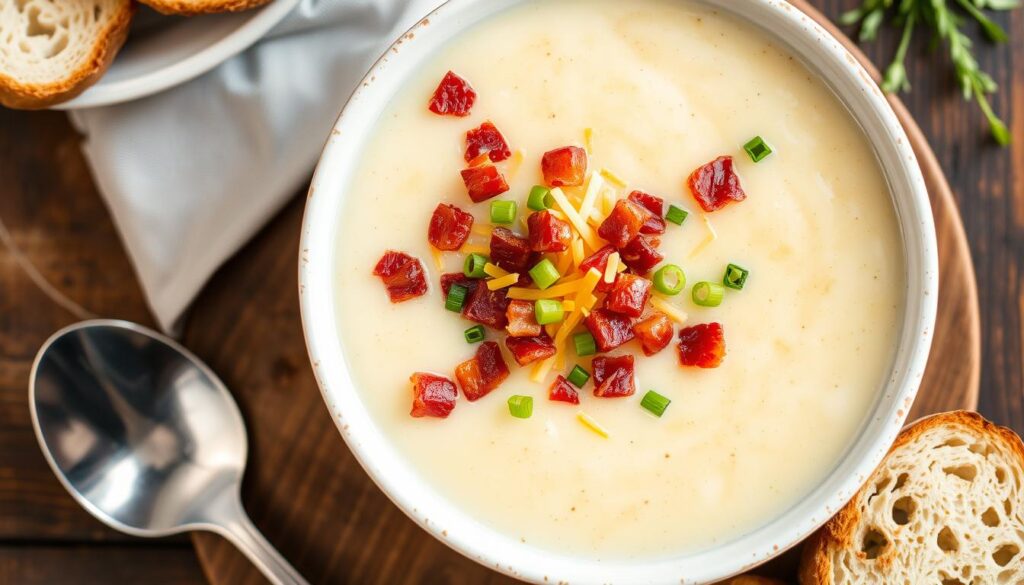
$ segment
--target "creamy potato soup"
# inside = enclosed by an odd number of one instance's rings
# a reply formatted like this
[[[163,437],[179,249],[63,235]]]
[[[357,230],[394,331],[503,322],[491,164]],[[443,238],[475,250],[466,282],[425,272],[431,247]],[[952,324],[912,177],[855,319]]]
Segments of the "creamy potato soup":
[[[652,0],[550,0],[525,4],[473,27],[431,57],[387,108],[345,193],[336,253],[338,326],[355,386],[379,426],[432,488],[481,522],[528,545],[589,558],[652,558],[708,548],[763,525],[800,500],[834,468],[865,418],[889,370],[904,299],[901,243],[885,179],[860,128],[828,88],[799,61],[754,28],[695,3]],[[534,284],[508,284],[491,248],[492,229],[504,227],[527,242],[530,189],[560,184],[553,196],[537,191],[553,243],[569,242],[565,252],[532,253],[520,275],[549,258],[562,293],[537,306],[551,270],[534,272]],[[481,326],[462,315],[476,286],[520,299],[525,327],[537,327],[541,359],[520,367],[505,328]],[[641,238],[663,258],[610,312],[611,288],[640,270],[623,271],[627,245],[599,263],[592,283],[577,266],[612,240]],[[586,355],[589,343],[613,343],[650,315],[662,315],[671,328],[671,343],[648,357],[639,338],[597,355]],[[478,266],[466,299],[446,297],[440,284],[443,273],[462,273],[469,252],[491,258]],[[488,393],[492,365],[472,360],[483,345],[476,337],[496,344],[511,374]],[[435,252],[427,230],[441,202],[474,216],[473,228],[449,207],[438,244],[458,250]],[[563,402],[548,397],[557,375],[568,376],[576,365],[592,375],[588,382],[556,388]],[[380,275],[400,271],[414,283],[392,302]],[[723,287],[729,263],[749,271],[741,288]],[[683,287],[668,273],[653,287],[656,271],[670,263],[686,273]],[[635,190],[663,199],[649,208],[629,194]],[[458,115],[467,104],[460,78],[477,94],[466,116]],[[419,401],[409,377],[420,371],[446,379],[421,378]],[[614,357],[628,355],[634,364],[619,375]],[[772,152],[766,156],[754,141],[748,154],[743,146],[758,135]],[[376,266],[388,249],[410,255],[392,257],[390,266]],[[431,102],[439,83],[449,83],[447,97]],[[476,141],[495,139],[466,153],[469,131]],[[652,225],[638,233],[629,213]],[[601,398],[593,373],[604,367]],[[628,315],[639,296],[643,316]],[[420,266],[426,291],[415,291]],[[604,324],[583,316],[600,312]]]

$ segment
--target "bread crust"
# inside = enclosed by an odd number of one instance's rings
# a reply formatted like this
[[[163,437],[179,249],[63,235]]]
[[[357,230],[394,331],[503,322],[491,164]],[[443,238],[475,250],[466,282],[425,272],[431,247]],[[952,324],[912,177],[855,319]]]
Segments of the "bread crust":
[[[800,585],[831,585],[830,576],[832,571],[830,551],[853,546],[853,535],[860,520],[858,503],[872,485],[873,473],[846,506],[805,542],[799,572]],[[1024,441],[1011,429],[994,424],[975,412],[958,410],[934,415],[920,419],[902,431],[876,470],[883,467],[891,454],[932,428],[948,426],[966,427],[1002,443],[1017,457],[1019,466],[1024,468]],[[891,555],[884,554],[877,559],[883,564],[891,561]]]
[[[89,59],[78,69],[60,81],[46,84],[25,84],[0,72],[0,103],[8,108],[29,110],[46,108],[74,98],[96,82],[105,72],[126,40],[132,18],[137,8],[134,0],[125,0],[122,8],[96,40]]]
[[[191,2],[184,0],[138,0],[162,14],[189,16],[203,14],[246,11],[267,4],[273,0],[204,0],[200,2]]]

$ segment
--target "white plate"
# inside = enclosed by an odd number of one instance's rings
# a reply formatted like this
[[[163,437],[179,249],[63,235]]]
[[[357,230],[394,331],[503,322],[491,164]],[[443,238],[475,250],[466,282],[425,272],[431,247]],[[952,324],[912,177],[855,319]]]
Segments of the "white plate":
[[[208,71],[249,47],[262,37],[293,9],[299,0],[275,0],[264,7],[244,12],[184,17],[163,16],[141,6],[133,23],[127,42],[102,78],[78,97],[53,107],[60,110],[78,109],[110,105],[142,98],[188,81]]]

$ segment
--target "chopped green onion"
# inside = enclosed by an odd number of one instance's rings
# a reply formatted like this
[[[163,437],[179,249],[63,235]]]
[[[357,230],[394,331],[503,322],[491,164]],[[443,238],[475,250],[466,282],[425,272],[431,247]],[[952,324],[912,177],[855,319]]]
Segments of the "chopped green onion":
[[[450,311],[455,312],[461,312],[465,300],[468,293],[468,289],[461,285],[453,284],[450,288],[445,303],[445,308]]]
[[[694,285],[692,291],[692,299],[695,304],[706,307],[715,307],[721,304],[724,293],[724,287],[720,284],[703,281]]]
[[[688,216],[688,212],[685,210],[674,205],[670,205],[665,217],[665,220],[681,226]]]
[[[489,260],[487,257],[480,254],[473,253],[466,257],[464,264],[464,275],[469,278],[478,279],[485,278],[487,275],[484,269]]]
[[[537,211],[543,211],[550,208],[553,204],[553,200],[550,189],[544,186],[538,185],[532,188],[528,197],[527,206],[530,210]]]
[[[760,136],[756,136],[749,141],[743,147],[754,163],[758,163],[772,153],[772,150]]]
[[[528,271],[534,283],[542,290],[546,289],[555,283],[561,276],[557,269],[551,261],[545,258]]]
[[[642,399],[641,404],[642,407],[658,417],[662,416],[671,402],[670,399],[652,390],[647,392]]]
[[[684,272],[679,266],[672,264],[667,264],[657,270],[654,275],[653,282],[655,289],[660,293],[672,296],[679,294],[685,286],[686,280]]]
[[[728,265],[723,278],[723,284],[727,287],[737,290],[742,290],[749,273],[749,271],[737,265],[730,263]]]
[[[530,396],[514,395],[508,398],[508,405],[510,413],[513,417],[524,419],[531,418],[533,407],[533,398]]]
[[[535,313],[536,321],[541,325],[545,325],[562,321],[564,314],[564,310],[561,302],[556,300],[546,299],[542,299],[535,302]]]
[[[477,325],[467,329],[464,332],[466,342],[471,344],[473,343],[477,343],[485,339],[486,334],[483,325]]]
[[[491,222],[497,224],[510,224],[514,222],[517,214],[517,203],[514,201],[506,201],[495,201],[491,203],[490,212]]]
[[[570,373],[567,378],[569,382],[578,388],[582,388],[590,378],[590,374],[584,369],[577,364]]]
[[[592,355],[597,352],[596,341],[591,333],[584,331],[573,336],[573,341],[577,355],[581,357]]]

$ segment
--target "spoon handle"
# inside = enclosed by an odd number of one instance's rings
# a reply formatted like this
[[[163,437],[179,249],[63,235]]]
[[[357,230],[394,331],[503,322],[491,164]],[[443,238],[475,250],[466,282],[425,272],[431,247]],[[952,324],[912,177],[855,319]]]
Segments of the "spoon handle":
[[[214,521],[219,533],[236,546],[263,574],[273,585],[308,585],[307,581],[289,564],[253,524],[244,510],[238,496],[224,500],[220,500],[221,504],[214,515]]]

